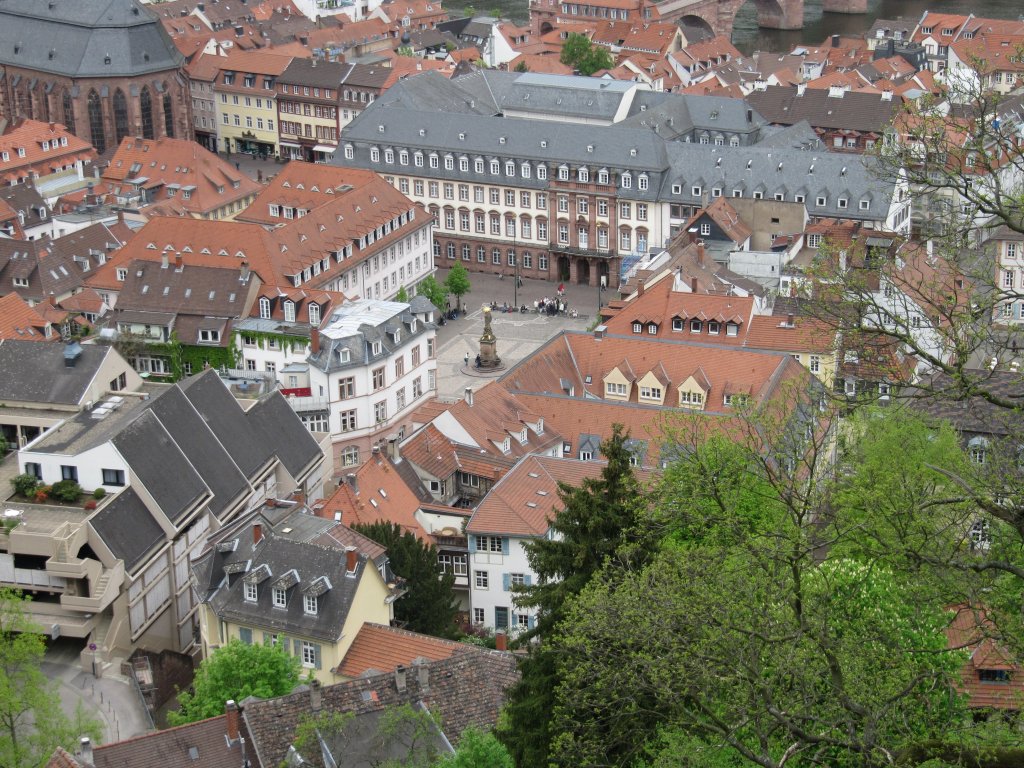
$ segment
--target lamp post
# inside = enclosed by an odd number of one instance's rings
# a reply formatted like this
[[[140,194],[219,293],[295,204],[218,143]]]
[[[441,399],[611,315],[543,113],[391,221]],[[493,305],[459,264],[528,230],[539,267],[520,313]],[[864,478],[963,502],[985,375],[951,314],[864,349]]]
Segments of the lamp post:
[[[514,295],[513,308],[518,310],[519,264],[517,249],[517,233],[516,228],[518,225],[518,220],[513,220],[513,249],[514,283]]]

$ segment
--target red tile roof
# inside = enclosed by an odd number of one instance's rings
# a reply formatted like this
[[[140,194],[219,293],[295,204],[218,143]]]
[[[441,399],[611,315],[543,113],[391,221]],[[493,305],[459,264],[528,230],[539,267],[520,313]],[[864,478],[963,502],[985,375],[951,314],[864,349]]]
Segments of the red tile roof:
[[[363,623],[336,672],[346,678],[357,678],[368,672],[390,672],[400,665],[411,667],[415,660],[439,661],[450,658],[455,651],[462,647],[460,643],[374,623]]]
[[[80,159],[92,164],[96,159],[96,152],[90,144],[74,135],[63,124],[42,122],[25,118],[21,118],[9,124],[0,136],[0,181],[11,184],[34,171],[44,177]]]
[[[93,765],[97,768],[180,768],[194,768],[197,764],[206,768],[236,768],[241,765],[243,752],[239,740],[229,743],[226,737],[227,730],[226,715],[215,717],[94,748]],[[198,758],[192,757],[191,750],[198,752]]]
[[[787,353],[830,352],[835,348],[836,329],[824,322],[815,318],[803,317],[794,317],[792,327],[788,323],[787,318],[776,316],[753,316],[744,346],[753,349],[773,350]]]
[[[531,455],[525,458],[507,475],[493,487],[480,504],[466,527],[467,532],[473,534],[497,533],[522,536],[543,536],[561,505],[558,490],[559,482],[576,487],[586,478],[594,478],[600,475],[604,465],[599,462]]]
[[[982,610],[974,610],[967,606],[955,606],[953,618],[946,631],[950,648],[966,648],[970,653],[970,658],[961,669],[960,690],[968,694],[970,708],[988,708],[1018,710],[1024,708],[1024,668],[1014,663],[1009,654],[995,638],[995,627]],[[981,671],[1008,675],[1008,681],[995,680],[981,681]]]
[[[309,212],[337,199],[343,194],[353,189],[358,189],[372,182],[377,175],[372,171],[296,161],[291,161],[264,187],[247,209],[236,216],[235,221],[253,222],[271,226],[279,226],[289,222],[282,215],[270,216],[269,205],[288,206]]]
[[[11,339],[25,341],[60,341],[60,333],[52,329],[50,322],[16,293],[11,293],[0,297],[0,340]]]

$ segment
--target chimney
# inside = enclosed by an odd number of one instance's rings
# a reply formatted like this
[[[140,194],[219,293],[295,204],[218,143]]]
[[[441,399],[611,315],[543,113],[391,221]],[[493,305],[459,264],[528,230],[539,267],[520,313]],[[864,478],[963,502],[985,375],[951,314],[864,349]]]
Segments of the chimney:
[[[471,407],[473,406],[473,391],[471,387],[466,387],[464,391],[464,399],[467,405]]]
[[[840,34],[833,34],[831,38],[831,43],[833,48],[838,48],[840,44]]]
[[[806,89],[806,83],[801,83],[797,85],[797,96],[801,97],[804,96]]]
[[[358,482],[356,474],[348,473],[345,477],[346,483],[352,488],[354,493],[358,494],[359,489],[358,486]]]
[[[699,283],[697,277],[692,277],[690,280],[690,284],[691,292],[695,294],[699,293]]]
[[[254,523],[252,527],[253,541],[254,546],[258,544],[263,538],[262,524],[258,523]]]
[[[428,663],[422,662],[417,665],[418,681],[421,695],[429,692],[430,684],[430,675]]]
[[[792,312],[786,315],[786,327],[792,328],[795,327],[795,316]]]
[[[406,668],[402,664],[395,667],[394,676],[396,688],[399,692],[404,692],[406,689]]]
[[[229,742],[234,743],[239,739],[239,721],[240,715],[238,707],[234,700],[227,700],[225,704],[225,708],[227,735]]]
[[[120,208],[117,213],[117,222],[122,225],[125,223],[124,210]]]
[[[240,282],[245,283],[249,280],[250,274],[250,268],[247,261],[242,261],[240,265],[240,274],[239,278]]]
[[[311,711],[315,713],[320,711],[322,707],[322,694],[320,681],[314,678],[310,684],[310,705]]]
[[[71,368],[76,366],[77,359],[82,355],[82,348],[77,341],[72,340],[66,344],[63,355],[64,357],[65,367]]]
[[[607,330],[606,325],[600,324],[594,328],[594,336],[595,340],[602,340]]]
[[[348,547],[346,550],[346,576],[354,576],[358,565],[358,553],[355,547]]]
[[[638,279],[637,290],[637,296],[639,297],[644,295],[645,289],[645,284],[643,279]]]
[[[167,269],[169,265],[169,256],[166,251],[161,254],[161,269]]]
[[[389,435],[387,439],[388,447],[388,455],[392,462],[397,464],[401,460],[400,449],[400,441],[397,435]]]
[[[496,650],[504,652],[508,650],[507,641],[507,636],[505,632],[497,632],[495,635],[495,640]]]
[[[318,355],[320,351],[320,333],[318,328],[312,328],[310,340],[311,350],[312,355]]]
[[[87,735],[80,738],[78,755],[81,759],[81,761],[89,765],[93,765],[93,748],[91,740]]]
[[[748,124],[752,123],[753,121],[753,110],[751,109],[747,109],[746,112],[746,119]]]
[[[181,252],[175,254],[175,271],[180,273],[183,269],[183,258]]]
[[[705,244],[703,240],[698,240],[697,245],[697,261],[699,265],[703,266],[705,259]]]

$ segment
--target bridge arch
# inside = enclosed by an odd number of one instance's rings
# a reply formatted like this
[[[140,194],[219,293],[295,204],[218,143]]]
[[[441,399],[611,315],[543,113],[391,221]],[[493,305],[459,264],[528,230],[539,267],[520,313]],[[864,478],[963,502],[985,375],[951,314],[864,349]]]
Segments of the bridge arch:
[[[662,21],[669,21],[684,27],[699,28],[705,27],[717,35],[731,36],[736,13],[748,0],[664,0],[658,4]],[[804,0],[752,0],[757,10],[758,23],[761,27],[779,29],[798,29],[803,27]]]

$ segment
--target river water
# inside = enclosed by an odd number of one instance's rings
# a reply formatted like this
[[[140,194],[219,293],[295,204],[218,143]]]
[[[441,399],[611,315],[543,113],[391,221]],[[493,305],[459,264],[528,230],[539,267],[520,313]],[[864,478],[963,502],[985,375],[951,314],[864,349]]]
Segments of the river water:
[[[1024,11],[1024,3],[1018,0],[870,0],[867,14],[855,15],[822,12],[821,0],[806,0],[803,29],[788,31],[761,29],[757,27],[756,10],[753,2],[748,2],[737,15],[733,37],[733,44],[746,55],[756,50],[780,52],[789,50],[799,44],[820,44],[830,35],[862,36],[870,27],[876,18],[919,20],[925,11],[965,14],[971,12],[976,16],[1009,19],[1019,18]]]

